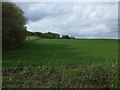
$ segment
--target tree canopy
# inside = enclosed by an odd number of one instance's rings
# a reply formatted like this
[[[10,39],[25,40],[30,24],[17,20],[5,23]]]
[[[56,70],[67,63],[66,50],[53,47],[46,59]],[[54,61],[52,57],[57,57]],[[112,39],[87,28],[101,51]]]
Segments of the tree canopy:
[[[26,29],[25,25],[27,22],[27,21],[23,14],[23,11],[18,7],[14,4],[13,3],[3,2],[2,5],[2,39],[3,49],[5,49],[17,47],[23,44],[24,41],[26,37]]]
[[[65,39],[71,39],[68,35],[64,35],[60,38]]]
[[[54,39],[60,39],[60,35],[56,33],[49,32],[45,33],[39,32],[32,32],[28,31],[28,36],[37,36],[41,38]]]
[[[27,31],[28,34],[26,35],[31,36],[37,36],[44,39],[75,39],[75,37],[71,36],[71,37],[67,35],[62,35],[62,37],[60,37],[60,34],[56,33],[49,32],[45,33],[39,32],[33,32]]]

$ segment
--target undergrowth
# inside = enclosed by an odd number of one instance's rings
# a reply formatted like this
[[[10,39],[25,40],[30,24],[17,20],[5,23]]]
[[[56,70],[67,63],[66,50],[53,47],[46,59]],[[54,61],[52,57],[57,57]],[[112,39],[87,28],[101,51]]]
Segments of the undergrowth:
[[[49,65],[46,65],[38,67],[26,67],[22,69],[22,71],[17,72],[13,73],[5,74],[7,75],[3,76],[3,80],[2,87],[5,88],[117,88],[118,86],[118,68],[117,64],[100,64],[98,65],[93,65],[75,66],[59,66],[54,67]],[[7,72],[2,72],[5,73]]]

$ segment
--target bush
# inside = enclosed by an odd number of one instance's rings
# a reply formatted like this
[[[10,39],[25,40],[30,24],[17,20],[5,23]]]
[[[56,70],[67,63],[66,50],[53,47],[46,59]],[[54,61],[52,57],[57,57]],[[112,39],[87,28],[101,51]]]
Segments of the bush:
[[[60,38],[63,39],[71,39],[68,35],[64,35]]]
[[[2,5],[2,38],[3,50],[6,49],[17,47],[23,44],[24,41],[26,37],[26,30],[25,26],[26,22],[26,19],[23,15],[23,13],[21,9],[14,4],[13,3],[3,2]]]

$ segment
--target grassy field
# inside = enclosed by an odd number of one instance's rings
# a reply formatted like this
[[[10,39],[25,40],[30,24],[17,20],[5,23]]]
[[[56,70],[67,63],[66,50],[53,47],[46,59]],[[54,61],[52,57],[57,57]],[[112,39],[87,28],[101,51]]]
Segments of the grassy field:
[[[68,67],[62,67],[64,66],[56,67],[52,67],[48,65],[46,65],[38,67],[27,67],[22,70],[22,71],[14,73],[8,74],[2,78],[3,81],[2,86],[3,84],[3,88],[118,88],[118,70],[117,72],[118,66],[115,64],[111,65],[103,64],[95,65],[86,65],[74,68]]]
[[[3,65],[3,76],[2,81],[3,79],[2,86],[4,88],[117,88],[118,86],[118,67],[117,63],[118,57],[118,40],[106,39],[74,39],[70,40],[62,39],[39,39],[41,40],[36,40],[26,41],[24,45],[22,47],[14,49],[15,50],[9,50],[5,52],[3,52],[3,61],[2,59]]]
[[[34,40],[28,41],[21,47],[13,50],[9,50],[5,52],[3,52],[3,56],[2,60],[3,64],[3,68],[17,67],[40,66],[44,65],[48,63],[53,66],[57,66],[61,65],[65,66],[69,66],[74,65],[72,66],[81,65],[88,65],[95,64],[116,63],[118,58],[118,40],[106,39],[74,39],[70,40],[62,39],[41,39],[39,40]]]

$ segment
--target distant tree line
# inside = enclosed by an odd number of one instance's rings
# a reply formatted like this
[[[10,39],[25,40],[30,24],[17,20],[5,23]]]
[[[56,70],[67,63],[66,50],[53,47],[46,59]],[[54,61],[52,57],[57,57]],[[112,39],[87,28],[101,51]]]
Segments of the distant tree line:
[[[75,37],[66,35],[62,35],[60,38],[60,35],[58,33],[46,32],[48,33],[37,32],[33,32],[27,31],[28,36],[37,36],[44,39],[75,39]]]

